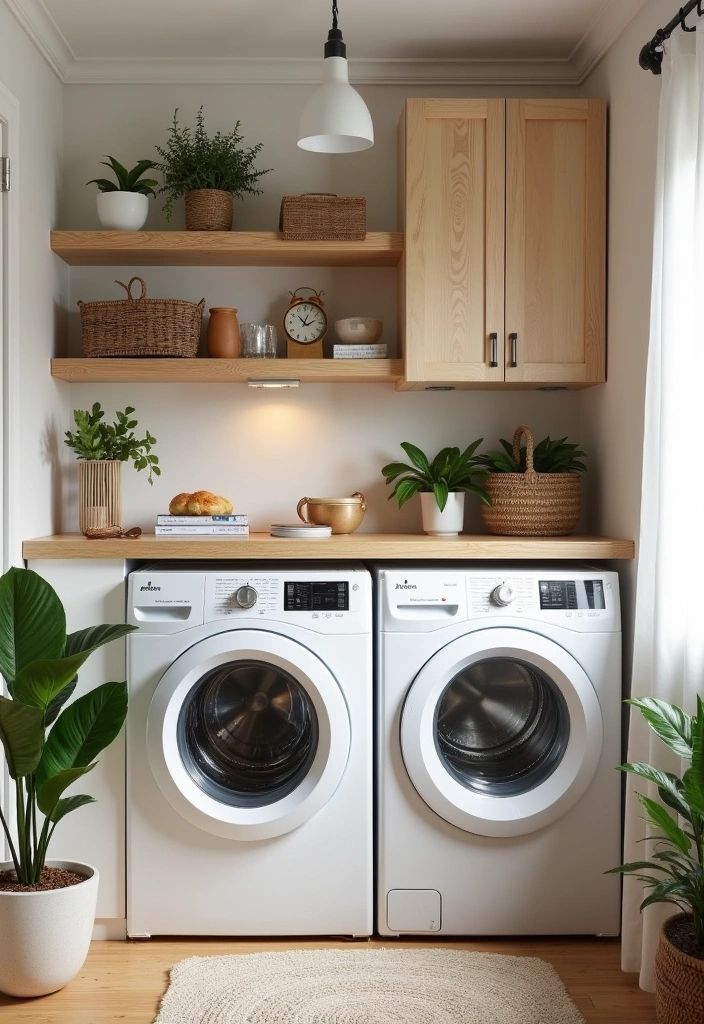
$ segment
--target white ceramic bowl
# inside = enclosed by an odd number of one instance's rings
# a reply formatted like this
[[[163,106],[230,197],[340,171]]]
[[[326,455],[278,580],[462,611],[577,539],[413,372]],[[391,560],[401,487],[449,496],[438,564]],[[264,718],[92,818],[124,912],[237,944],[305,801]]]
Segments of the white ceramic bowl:
[[[383,321],[366,317],[353,317],[336,321],[335,328],[338,337],[341,342],[349,344],[376,344],[381,337],[383,329]]]

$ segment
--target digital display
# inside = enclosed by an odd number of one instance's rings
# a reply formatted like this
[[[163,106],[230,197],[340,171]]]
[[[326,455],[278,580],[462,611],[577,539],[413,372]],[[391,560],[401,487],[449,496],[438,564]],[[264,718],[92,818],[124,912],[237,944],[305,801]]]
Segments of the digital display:
[[[581,580],[577,581],[559,580],[539,581],[540,601],[541,610],[579,610],[583,609],[602,610],[606,609],[603,580]]]
[[[345,611],[349,610],[349,583],[345,582],[284,582],[284,611],[315,611],[322,612]]]

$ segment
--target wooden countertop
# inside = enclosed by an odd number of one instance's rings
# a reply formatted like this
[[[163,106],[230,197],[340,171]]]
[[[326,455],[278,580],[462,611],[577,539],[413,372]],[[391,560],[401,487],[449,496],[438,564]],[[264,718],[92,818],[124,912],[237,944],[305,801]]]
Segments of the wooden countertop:
[[[548,538],[521,538],[463,534],[455,538],[439,538],[413,534],[371,534],[359,533],[314,540],[298,540],[275,538],[265,533],[256,533],[241,538],[161,536],[145,533],[139,539],[91,540],[80,534],[64,534],[23,541],[24,559],[253,559],[270,560],[311,559],[396,559],[403,560],[426,559],[546,560],[560,559],[583,560],[633,559],[635,555],[634,541],[583,535]]]

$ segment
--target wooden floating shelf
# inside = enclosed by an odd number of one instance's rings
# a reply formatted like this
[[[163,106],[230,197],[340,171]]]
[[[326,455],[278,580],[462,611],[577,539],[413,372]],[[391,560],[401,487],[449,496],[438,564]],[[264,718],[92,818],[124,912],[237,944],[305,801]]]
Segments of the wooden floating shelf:
[[[264,379],[295,379],[303,383],[396,383],[403,375],[403,360],[375,359],[256,359],[160,358],[56,358],[51,360],[51,373],[53,377],[75,383],[245,383],[251,378]]]
[[[22,556],[26,559],[273,559],[277,560],[298,559],[464,559],[521,560],[586,559],[595,560],[634,559],[634,541],[580,535],[550,538],[523,538],[471,535],[440,539],[423,535],[403,534],[372,534],[358,533],[315,540],[274,538],[265,533],[254,533],[244,538],[160,536],[145,533],[139,539],[90,540],[79,534],[65,534],[24,541]]]
[[[321,266],[330,267],[397,267],[403,253],[404,237],[401,232],[369,232],[362,241],[285,241],[278,232],[110,231],[75,231],[60,230],[51,232],[51,249],[70,266]]]

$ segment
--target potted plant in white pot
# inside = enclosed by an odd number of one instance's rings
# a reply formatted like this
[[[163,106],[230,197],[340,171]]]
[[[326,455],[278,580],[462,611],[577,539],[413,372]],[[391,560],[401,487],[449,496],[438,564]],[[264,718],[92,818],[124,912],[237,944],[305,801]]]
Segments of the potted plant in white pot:
[[[186,228],[190,230],[231,231],[233,218],[233,196],[241,200],[245,194],[260,194],[262,190],[257,187],[258,180],[271,169],[254,170],[253,163],[264,144],[259,143],[249,148],[241,147],[240,121],[228,134],[216,133],[211,139],[206,132],[202,105],[196,117],[196,130],[192,133],[190,127],[179,127],[176,108],[166,147],[155,147],[163,162],[158,166],[164,176],[164,184],[160,191],[168,196],[163,209],[168,221],[172,218],[175,201],[185,195]]]
[[[90,410],[73,410],[76,432],[66,430],[64,443],[74,452],[79,460],[79,529],[88,536],[107,536],[120,534],[122,511],[121,472],[122,463],[131,460],[137,471],[148,469],[148,482],[153,486],[153,475],[160,476],[159,458],[152,450],[157,440],[147,431],[141,440],[133,433],[139,422],[131,417],[135,411],[134,407],[127,407],[123,412],[117,411],[114,424],[103,423],[104,413],[99,402],[94,404]]]
[[[471,444],[463,451],[456,447],[445,447],[431,460],[416,446],[407,441],[400,444],[413,465],[395,462],[381,468],[387,484],[396,483],[388,499],[396,498],[400,508],[417,493],[420,493],[424,532],[434,536],[457,536],[463,528],[465,493],[474,493],[483,503],[490,503],[489,495],[480,484],[489,474],[478,462],[474,454],[483,439],[479,439]]]
[[[680,912],[670,917],[662,927],[656,958],[656,1008],[658,1021],[664,1024],[701,1024],[704,1019],[704,702],[698,696],[696,717],[691,717],[678,707],[652,698],[633,699],[627,702],[640,710],[652,730],[677,755],[690,764],[681,777],[644,763],[626,763],[619,770],[633,774],[656,787],[662,804],[640,793],[638,798],[644,808],[654,843],[652,859],[624,864],[612,869],[612,873],[634,875],[651,891],[641,904],[641,911],[651,904],[664,903],[675,905]]]
[[[86,184],[98,184],[99,192],[96,200],[98,216],[103,227],[110,230],[136,231],[140,229],[146,221],[148,213],[148,197],[157,195],[154,190],[158,183],[155,179],[146,179],[142,177],[145,172],[159,166],[151,160],[141,160],[129,171],[113,157],[108,155],[101,164],[110,168],[115,176],[115,182],[105,178],[93,179]]]
[[[66,635],[66,618],[60,599],[48,583],[31,570],[12,568],[0,578],[0,668],[9,696],[0,695],[0,737],[15,798],[14,829],[6,811],[0,810],[0,818],[11,860],[0,864],[0,991],[15,996],[39,996],[60,989],[78,973],[87,955],[94,921],[99,875],[95,867],[76,861],[47,861],[47,851],[57,825],[70,813],[95,800],[84,793],[64,795],[68,788],[95,767],[97,755],[116,738],[126,718],[128,698],[126,682],[106,682],[68,704],[77,683],[77,672],[95,649],[132,631],[133,626],[103,624]]]

